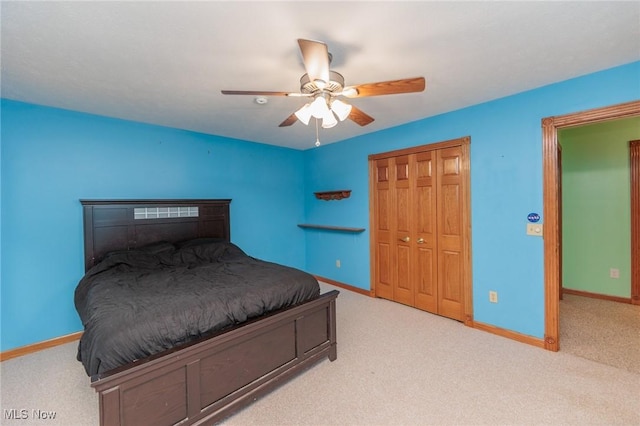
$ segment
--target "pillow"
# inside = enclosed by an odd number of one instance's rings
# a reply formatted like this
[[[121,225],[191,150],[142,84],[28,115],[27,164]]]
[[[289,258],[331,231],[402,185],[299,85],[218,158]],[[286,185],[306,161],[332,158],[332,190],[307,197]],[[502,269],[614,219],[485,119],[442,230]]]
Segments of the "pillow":
[[[193,247],[206,244],[217,243],[227,242],[227,240],[223,238],[198,238],[194,239],[183,241],[176,244],[177,249],[181,249],[191,247]]]
[[[137,250],[152,254],[159,254],[172,252],[176,250],[176,247],[172,244],[165,241],[161,241],[147,245],[135,249]]]
[[[224,239],[210,238],[198,238],[200,239],[191,240],[178,244],[176,250],[168,255],[163,257],[162,261],[167,265],[174,266],[182,266],[195,267],[195,266],[209,263],[227,261],[234,258],[241,257],[248,257],[242,250],[232,243]]]

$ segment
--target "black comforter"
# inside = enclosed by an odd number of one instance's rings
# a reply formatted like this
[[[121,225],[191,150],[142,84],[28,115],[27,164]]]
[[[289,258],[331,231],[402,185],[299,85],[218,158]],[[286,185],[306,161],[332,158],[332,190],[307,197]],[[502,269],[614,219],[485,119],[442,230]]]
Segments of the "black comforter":
[[[319,296],[319,285],[313,276],[299,270],[249,257],[239,247],[227,242],[195,241],[177,247],[167,243],[140,250],[112,253],[88,272],[79,283],[75,292],[75,305],[84,326],[84,331],[78,348],[78,358],[83,364],[88,375],[94,375],[196,339],[211,332],[223,329],[275,310],[303,302]]]

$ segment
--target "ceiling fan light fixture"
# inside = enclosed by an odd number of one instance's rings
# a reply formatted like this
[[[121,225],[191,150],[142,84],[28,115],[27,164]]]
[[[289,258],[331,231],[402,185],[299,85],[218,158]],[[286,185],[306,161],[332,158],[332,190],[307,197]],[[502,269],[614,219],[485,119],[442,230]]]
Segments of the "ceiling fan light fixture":
[[[340,121],[344,121],[351,114],[352,106],[338,99],[334,99],[331,104],[331,110],[333,111]]]
[[[327,104],[327,101],[324,96],[317,96],[310,106],[311,114],[314,117],[320,119],[327,115],[328,112],[330,112],[329,108]]]
[[[327,109],[327,113],[321,118],[323,119],[322,123],[322,127],[326,129],[331,128],[337,125],[338,122],[333,112]]]
[[[302,107],[294,113],[298,120],[302,122],[303,124],[308,125],[309,122],[312,115],[312,111],[309,102]]]
[[[373,122],[374,118],[368,115],[356,107],[336,99],[342,96],[349,98],[423,92],[426,86],[425,77],[418,77],[387,81],[382,81],[345,87],[345,79],[341,74],[330,69],[332,56],[324,42],[304,39],[297,39],[306,72],[300,78],[300,93],[280,91],[221,90],[222,95],[249,95],[258,96],[255,101],[259,104],[264,104],[267,100],[266,96],[307,97],[310,101],[281,122],[279,127],[288,127],[299,121],[305,125],[309,124],[312,116],[316,120],[316,134],[321,124],[323,128],[331,128],[338,124],[338,120],[343,121],[348,118],[360,126],[365,126]]]

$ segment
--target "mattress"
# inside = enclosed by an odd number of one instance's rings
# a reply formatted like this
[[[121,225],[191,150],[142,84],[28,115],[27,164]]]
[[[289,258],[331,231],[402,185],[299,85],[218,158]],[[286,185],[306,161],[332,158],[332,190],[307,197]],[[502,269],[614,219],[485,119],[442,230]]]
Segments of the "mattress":
[[[222,241],[196,240],[177,245],[162,243],[136,250],[109,253],[103,260],[85,274],[75,289],[75,305],[84,327],[78,350],[78,360],[82,362],[88,375],[93,376],[192,341],[277,310],[299,304],[319,296],[320,291],[317,279],[303,271],[250,257],[234,244]]]

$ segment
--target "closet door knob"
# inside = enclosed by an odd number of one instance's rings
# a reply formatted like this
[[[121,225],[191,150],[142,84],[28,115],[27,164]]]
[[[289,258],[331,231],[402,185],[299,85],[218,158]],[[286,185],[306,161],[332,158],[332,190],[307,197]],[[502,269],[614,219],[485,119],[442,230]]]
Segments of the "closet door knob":
[[[417,241],[418,244],[422,244],[424,243],[424,239],[423,238],[419,238]]]
[[[403,238],[400,238],[400,241],[406,242],[405,243],[410,241],[410,238],[407,236]]]

